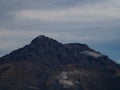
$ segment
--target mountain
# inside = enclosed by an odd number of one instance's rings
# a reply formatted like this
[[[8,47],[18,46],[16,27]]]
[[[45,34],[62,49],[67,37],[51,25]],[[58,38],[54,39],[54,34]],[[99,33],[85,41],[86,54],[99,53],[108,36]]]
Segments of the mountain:
[[[0,90],[120,90],[120,65],[111,60],[108,56],[104,55],[100,52],[96,51],[85,44],[75,43],[64,44],[60,43],[57,41],[43,35],[41,35],[32,40],[32,42],[28,45],[24,46],[24,47],[14,51],[9,54],[4,56],[0,58]]]

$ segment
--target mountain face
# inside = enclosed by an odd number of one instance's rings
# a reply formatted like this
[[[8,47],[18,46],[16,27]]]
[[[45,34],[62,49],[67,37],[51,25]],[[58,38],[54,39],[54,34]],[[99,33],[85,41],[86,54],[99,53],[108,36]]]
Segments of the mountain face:
[[[43,35],[41,35],[32,40],[32,42],[28,45],[24,46],[24,47],[14,51],[9,54],[4,56],[0,58],[0,90],[120,90],[120,65],[116,64],[114,61],[110,60],[108,56],[104,55],[101,53],[92,49],[85,44],[76,43],[64,44],[57,42],[57,41]]]

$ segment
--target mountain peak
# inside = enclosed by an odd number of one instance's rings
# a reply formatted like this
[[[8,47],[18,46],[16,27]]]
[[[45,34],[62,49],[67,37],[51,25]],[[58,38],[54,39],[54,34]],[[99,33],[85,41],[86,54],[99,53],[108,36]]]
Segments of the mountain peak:
[[[37,46],[42,44],[42,45],[50,43],[54,43],[52,42],[57,43],[59,43],[57,41],[44,35],[40,35],[38,36],[34,39],[32,40],[31,44],[33,45],[37,45]]]
[[[49,38],[47,36],[43,35],[38,35],[40,36],[35,37],[39,39],[44,38]]]
[[[57,47],[64,46],[62,44],[55,40],[44,35],[40,35],[38,36],[34,39],[31,41],[30,46],[38,48],[44,48],[48,49],[49,48],[54,49],[52,48]]]
[[[44,35],[40,35],[38,36],[34,39],[33,38],[32,42],[35,41],[42,40],[46,40],[51,39]]]

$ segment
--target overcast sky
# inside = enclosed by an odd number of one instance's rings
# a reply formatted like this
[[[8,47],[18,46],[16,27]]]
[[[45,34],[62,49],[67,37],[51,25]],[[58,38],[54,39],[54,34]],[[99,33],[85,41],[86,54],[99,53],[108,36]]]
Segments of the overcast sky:
[[[0,0],[0,56],[4,55],[14,50],[24,46],[26,44],[30,43],[31,40],[37,36],[41,34],[43,34],[50,37],[55,39],[63,43],[75,42],[88,44],[89,46],[107,55],[111,58],[115,60],[120,60],[120,7],[120,0]]]

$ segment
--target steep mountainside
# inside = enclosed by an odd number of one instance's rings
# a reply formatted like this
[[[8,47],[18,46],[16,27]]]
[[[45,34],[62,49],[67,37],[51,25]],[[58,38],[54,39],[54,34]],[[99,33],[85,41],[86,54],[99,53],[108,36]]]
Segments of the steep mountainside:
[[[28,45],[24,46],[24,47],[14,51],[9,54],[4,56],[0,58],[0,90],[120,90],[120,65],[116,64],[114,61],[110,60],[108,56],[104,55],[101,53],[92,49],[86,45],[84,44],[77,43],[63,44],[56,41],[43,35],[41,35],[32,40],[32,42]]]

